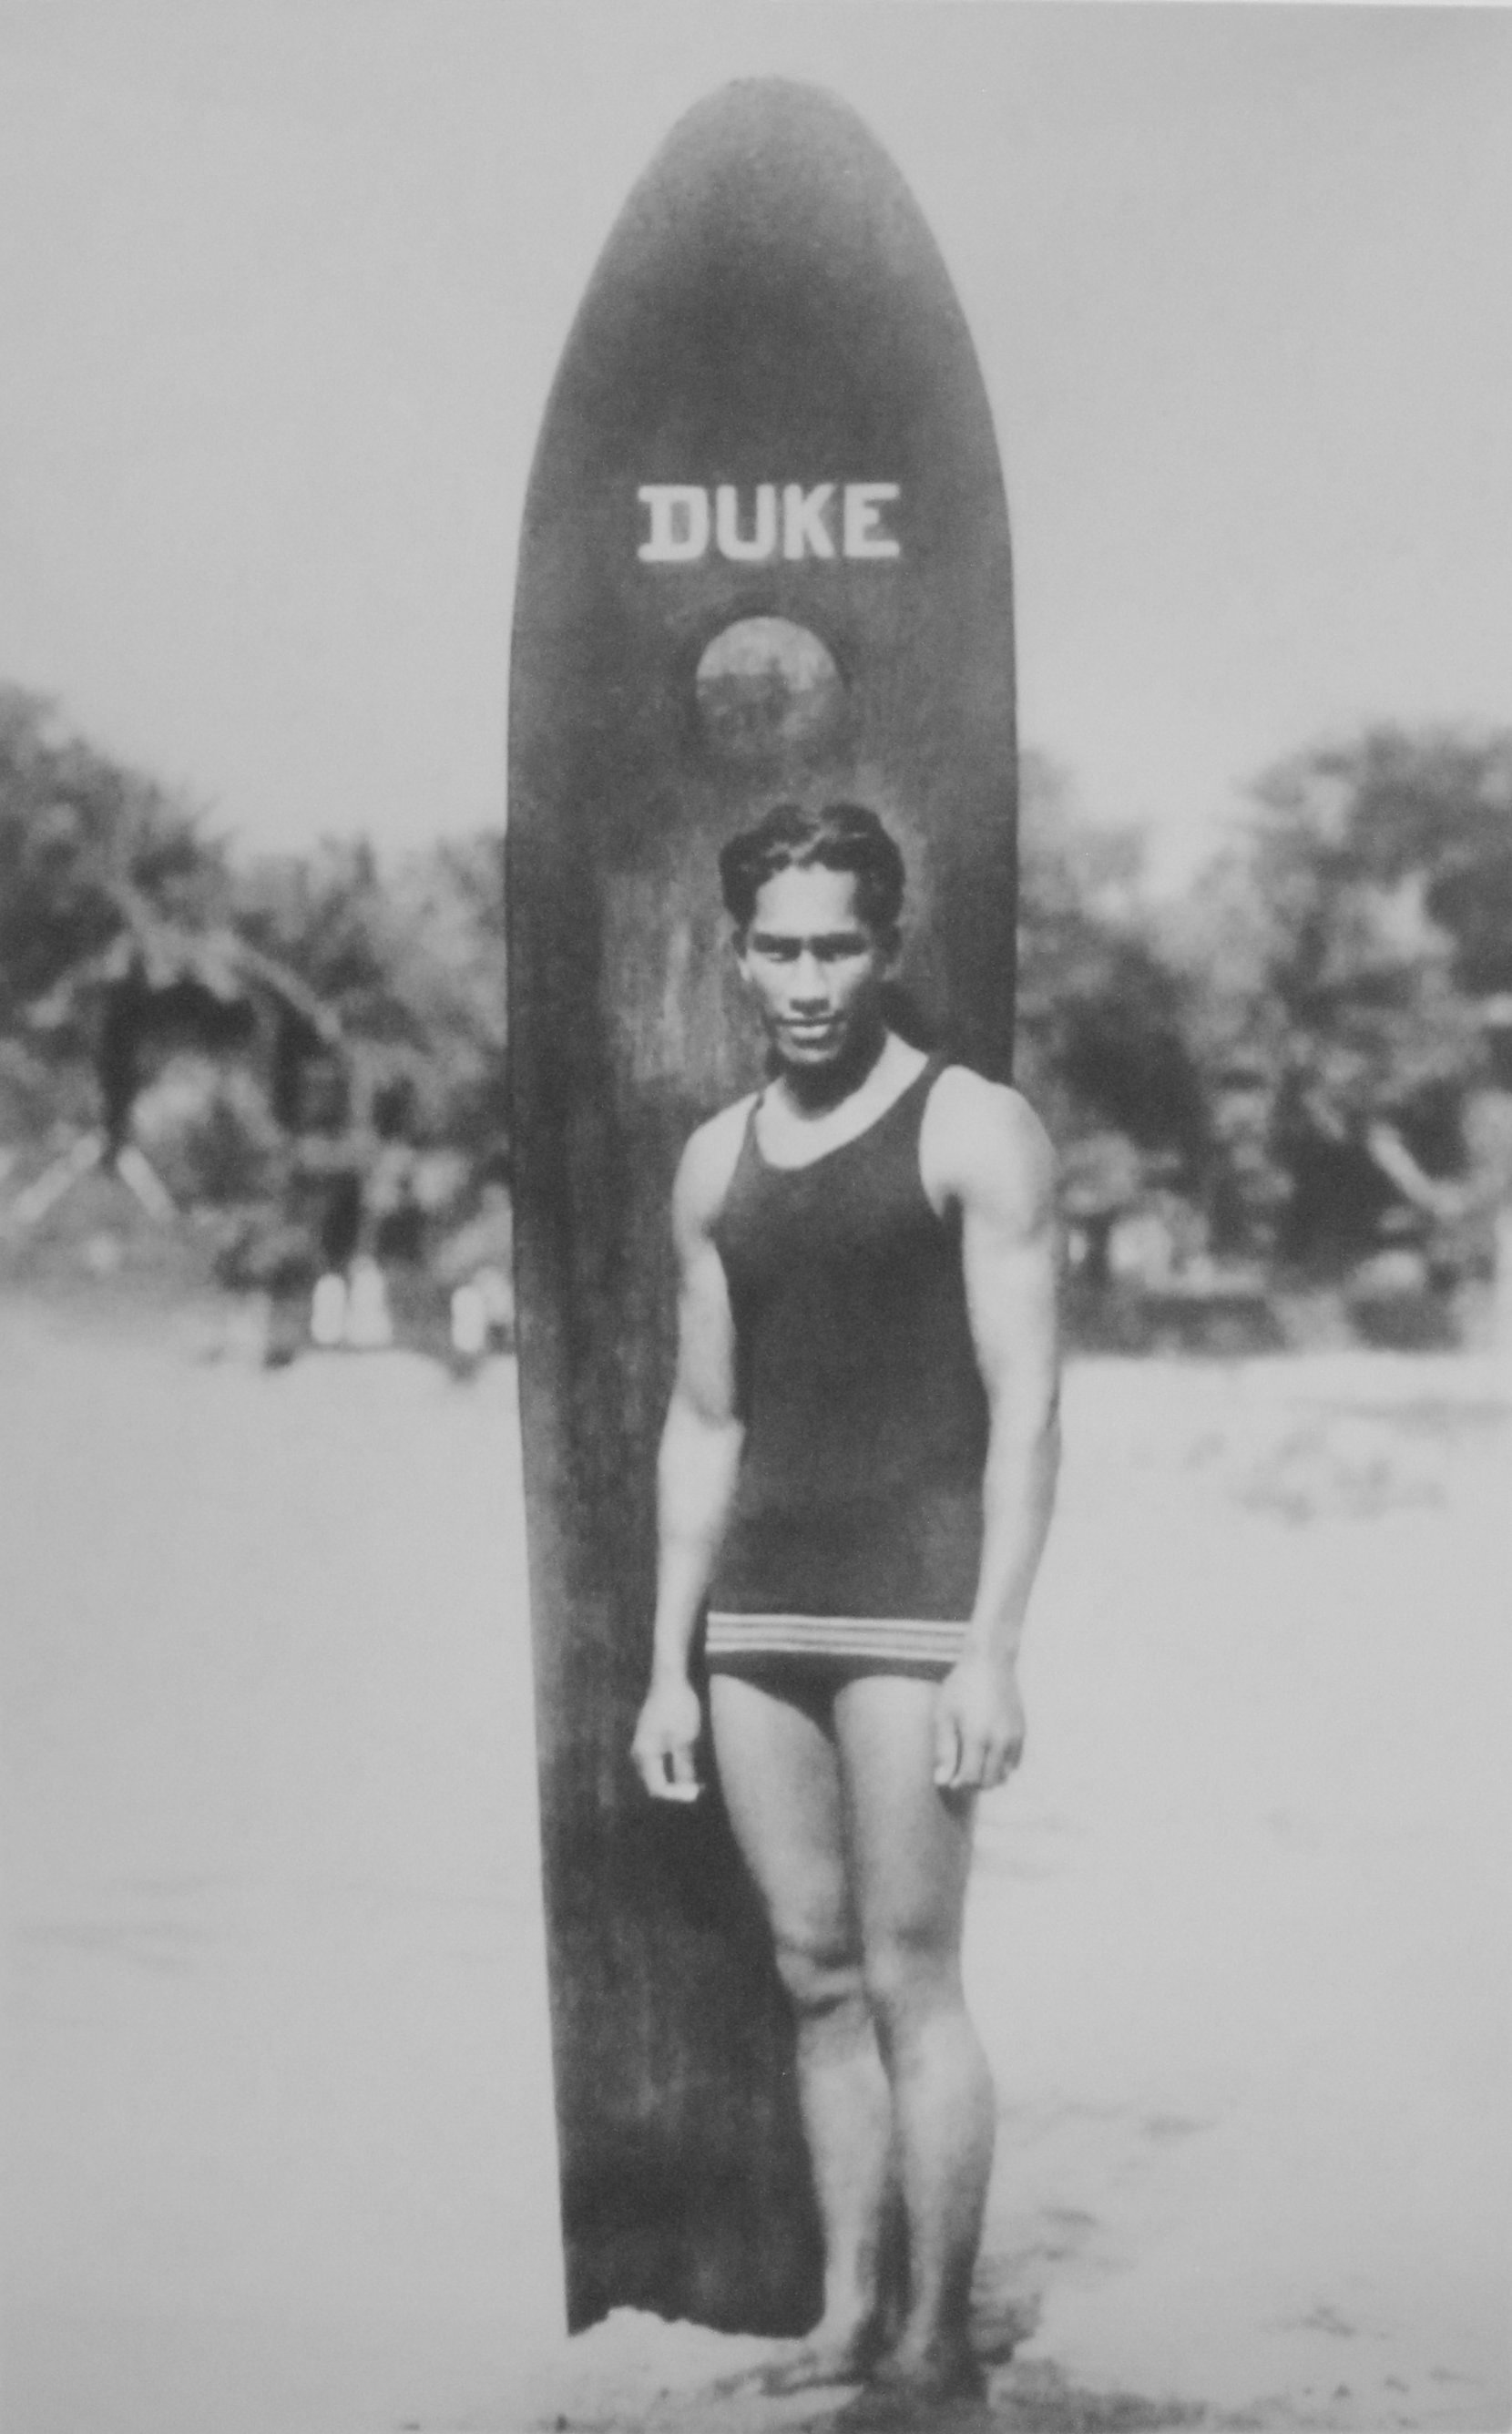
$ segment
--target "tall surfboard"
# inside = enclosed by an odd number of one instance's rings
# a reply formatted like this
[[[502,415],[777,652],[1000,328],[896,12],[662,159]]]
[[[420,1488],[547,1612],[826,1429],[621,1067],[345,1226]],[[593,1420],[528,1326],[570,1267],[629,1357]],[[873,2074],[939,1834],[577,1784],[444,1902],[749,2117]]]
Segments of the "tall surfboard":
[[[547,408],[525,505],[512,648],[508,811],[509,990],[519,1343],[543,1841],[569,2312],[575,2329],[621,2304],[748,2331],[800,2331],[818,2312],[819,2241],[796,2109],[790,2024],[716,1792],[690,1810],[647,1799],[627,1757],[648,1666],[656,1556],[654,1467],[675,1350],[669,1192],[682,1145],[699,1121],[762,1079],[762,1047],[735,986],[716,875],[718,847],[779,799],[871,803],[902,845],[910,881],[903,992],[919,1029],[991,1077],[1006,1078],[1011,1052],[1015,902],[1014,721],[1009,534],[990,414],[968,331],[938,252],[902,180],[850,108],[812,88],[759,79],[727,88],[684,117],[627,202],[578,312]]]

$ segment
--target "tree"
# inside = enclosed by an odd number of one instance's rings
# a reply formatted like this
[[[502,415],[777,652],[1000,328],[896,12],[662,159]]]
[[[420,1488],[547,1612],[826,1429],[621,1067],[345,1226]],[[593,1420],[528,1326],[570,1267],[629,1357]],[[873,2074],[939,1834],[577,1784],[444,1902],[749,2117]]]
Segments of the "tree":
[[[411,1091],[418,1126],[431,1137],[474,1147],[501,1137],[504,1125],[505,967],[502,837],[487,835],[438,844],[386,872],[367,840],[325,840],[310,854],[264,857],[235,877],[235,917],[242,934],[287,965],[335,1011],[369,1089],[403,1081]]]
[[[1270,1199],[1284,1198],[1280,1247],[1301,1260],[1348,1261],[1372,1243],[1384,1222],[1402,1209],[1400,1149],[1429,1175],[1455,1174],[1464,1161],[1461,1111],[1486,1054],[1476,998],[1512,985],[1512,734],[1409,733],[1383,726],[1349,743],[1317,746],[1272,767],[1253,789],[1254,814],[1243,844],[1207,875],[1194,906],[1193,928],[1202,977],[1196,1040],[1211,1093],[1235,1083],[1264,1107],[1265,1157],[1249,1163],[1250,1205],[1268,1170]]]
[[[30,1008],[82,961],[108,949],[133,907],[146,907],[187,929],[207,927],[225,917],[228,874],[224,846],[206,833],[202,814],[155,782],[115,763],[77,737],[57,733],[55,708],[40,695],[0,685],[0,1036],[23,1032]]]
[[[1142,898],[1143,847],[1136,831],[1094,830],[1078,814],[1065,775],[1039,755],[1023,755],[1021,793],[1020,982],[1021,1080],[1060,1143],[1075,1155],[1079,1145],[1110,1131],[1176,1173],[1192,1175],[1200,1164],[1205,1135],[1201,1083],[1188,1042],[1190,983],[1165,948],[1158,923]]]

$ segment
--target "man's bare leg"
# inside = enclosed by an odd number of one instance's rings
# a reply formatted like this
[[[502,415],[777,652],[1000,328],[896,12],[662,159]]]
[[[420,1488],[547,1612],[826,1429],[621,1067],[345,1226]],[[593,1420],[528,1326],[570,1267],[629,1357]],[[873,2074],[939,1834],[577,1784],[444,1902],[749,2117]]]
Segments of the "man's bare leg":
[[[711,1683],[712,1721],[722,1789],[733,1829],[771,1922],[780,1971],[795,2008],[800,2102],[825,2243],[824,2305],[820,2323],[770,2374],[778,2387],[860,2379],[876,2349],[880,2232],[890,2181],[892,2116],[889,2092],[863,1980],[860,1940],[848,1876],[839,1759],[829,1720],[829,1694],[788,1693],[753,1679],[716,1672]]]
[[[972,1802],[941,1794],[933,1784],[934,1683],[878,1674],[853,1678],[836,1693],[834,1711],[866,1982],[890,2087],[909,2248],[909,2286],[905,2320],[885,2371],[887,2377],[936,2394],[971,2390],[980,2382],[968,2334],[971,2284],[980,2238],[994,2138],[995,2102],[986,2057],[964,2005],[960,1970],[961,1928],[971,1842]]]

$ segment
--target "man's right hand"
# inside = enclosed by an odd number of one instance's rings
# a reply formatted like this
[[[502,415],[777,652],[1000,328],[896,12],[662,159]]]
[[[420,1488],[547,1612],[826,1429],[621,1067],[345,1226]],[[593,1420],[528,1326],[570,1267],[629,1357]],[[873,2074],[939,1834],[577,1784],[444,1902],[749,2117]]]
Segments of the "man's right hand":
[[[687,1679],[681,1676],[654,1682],[641,1712],[632,1744],[632,1757],[648,1792],[655,1798],[689,1803],[699,1798],[701,1788],[696,1778],[695,1752],[702,1723],[699,1698]]]

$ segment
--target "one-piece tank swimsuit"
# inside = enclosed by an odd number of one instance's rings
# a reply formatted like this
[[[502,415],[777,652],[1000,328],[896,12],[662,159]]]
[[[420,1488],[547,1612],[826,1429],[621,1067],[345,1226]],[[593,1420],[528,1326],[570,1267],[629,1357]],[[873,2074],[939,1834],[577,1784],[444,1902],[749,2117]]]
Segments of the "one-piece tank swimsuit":
[[[935,1058],[865,1132],[799,1168],[774,1168],[761,1153],[753,1107],[729,1192],[712,1234],[726,1271],[735,1332],[737,1407],[746,1431],[733,1504],[710,1588],[705,1651],[711,1669],[816,1661],[944,1672],[960,1655],[981,1558],[988,1406],[969,1327],[958,1211],[936,1213],[923,1188],[919,1153],[925,1107],[944,1060]]]

